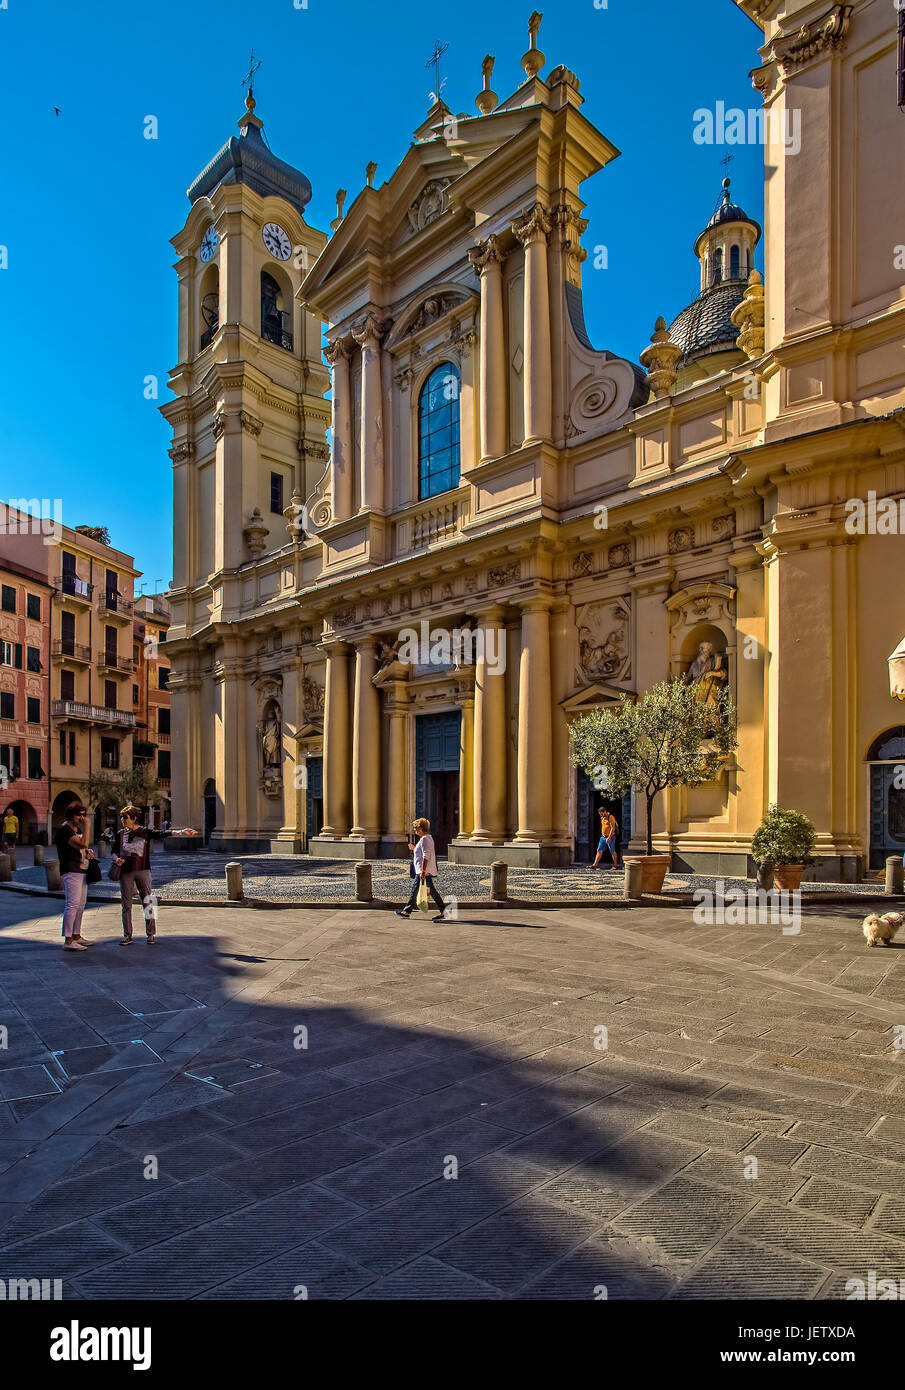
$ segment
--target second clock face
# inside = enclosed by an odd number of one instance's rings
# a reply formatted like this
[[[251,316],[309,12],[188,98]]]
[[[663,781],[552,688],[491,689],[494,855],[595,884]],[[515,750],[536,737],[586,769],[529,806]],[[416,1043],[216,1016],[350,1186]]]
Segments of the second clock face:
[[[285,261],[289,259],[292,249],[290,240],[287,234],[280,225],[274,222],[269,222],[262,227],[262,237],[267,250],[275,257],[280,260]]]
[[[200,247],[200,256],[202,261],[206,262],[210,260],[216,251],[219,238],[215,229],[212,225],[207,228],[204,234]]]

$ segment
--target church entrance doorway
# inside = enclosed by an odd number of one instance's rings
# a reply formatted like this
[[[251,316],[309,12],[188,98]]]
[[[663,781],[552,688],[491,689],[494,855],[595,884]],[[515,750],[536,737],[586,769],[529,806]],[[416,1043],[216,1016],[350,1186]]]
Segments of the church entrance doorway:
[[[459,825],[459,768],[461,712],[457,710],[416,717],[415,758],[416,808],[413,816],[425,816],[429,819],[437,853],[445,854],[451,840],[457,836]]]
[[[307,784],[306,789],[306,836],[308,842],[320,833],[323,825],[323,758],[309,756],[306,761]]]
[[[576,820],[575,863],[590,864],[595,859],[600,836],[600,825],[599,810],[605,809],[615,816],[619,826],[618,838],[620,858],[624,853],[631,838],[631,794],[621,798],[615,798],[596,788],[587,773],[579,769],[576,774]],[[602,864],[610,863],[609,855],[605,854]]]
[[[216,827],[216,813],[217,799],[215,783],[212,778],[205,783],[203,798],[203,808],[204,820],[203,833],[205,847],[209,844],[213,832]]]
[[[876,740],[869,751],[867,760],[870,766],[870,869],[883,869],[887,857],[905,855],[905,725],[888,730]]]

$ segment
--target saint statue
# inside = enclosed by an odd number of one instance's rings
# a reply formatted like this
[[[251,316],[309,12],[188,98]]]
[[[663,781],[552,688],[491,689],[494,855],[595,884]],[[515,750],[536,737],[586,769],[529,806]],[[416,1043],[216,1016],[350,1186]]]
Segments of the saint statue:
[[[269,707],[264,721],[262,733],[263,758],[264,768],[279,768],[281,764],[281,719],[278,705],[272,703]]]
[[[728,682],[728,673],[725,668],[723,655],[715,654],[712,642],[703,641],[699,644],[697,656],[690,666],[687,674],[690,681],[697,686],[696,699],[705,704],[716,704]]]

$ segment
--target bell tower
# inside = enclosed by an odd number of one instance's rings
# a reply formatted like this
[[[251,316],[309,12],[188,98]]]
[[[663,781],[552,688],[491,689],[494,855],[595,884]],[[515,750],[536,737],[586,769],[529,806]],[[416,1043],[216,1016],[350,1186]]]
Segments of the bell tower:
[[[312,186],[304,174],[271,152],[250,84],[238,135],[230,138],[188,188],[191,211],[172,243],[178,254],[178,360],[168,380],[175,397],[160,408],[173,429],[174,537],[171,644],[173,723],[186,752],[173,760],[173,817],[177,824],[209,828],[211,843],[242,845],[256,826],[264,845],[283,830],[296,841],[297,793],[288,782],[284,807],[281,777],[266,779],[250,757],[247,768],[237,766],[236,748],[260,748],[259,712],[246,692],[262,672],[260,652],[269,651],[267,671],[288,699],[296,672],[284,669],[280,624],[286,625],[286,595],[297,582],[300,531],[290,524],[297,506],[312,495],[328,464],[329,372],[321,357],[321,323],[297,298],[299,287],[326,244],[327,236],[304,221]]]
[[[177,399],[161,408],[173,428],[175,543],[174,587],[185,598],[188,635],[204,620],[197,591],[221,580],[222,618],[228,618],[237,600],[229,576],[247,561],[283,548],[290,538],[284,514],[295,494],[307,499],[326,468],[329,373],[321,359],[320,322],[295,299],[300,284],[327,241],[326,235],[307,225],[303,213],[312,191],[306,176],[271,153],[250,87],[237,137],[232,137],[188,188],[192,208],[183,228],[172,240],[177,251],[179,359],[168,380]]]

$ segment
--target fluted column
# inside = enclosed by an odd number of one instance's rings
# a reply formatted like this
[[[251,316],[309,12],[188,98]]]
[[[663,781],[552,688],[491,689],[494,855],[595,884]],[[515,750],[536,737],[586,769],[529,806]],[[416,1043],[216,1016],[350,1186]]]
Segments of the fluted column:
[[[479,637],[475,674],[474,736],[474,826],[471,837],[473,841],[502,842],[505,836],[506,816],[506,732],[505,630],[502,607],[492,607],[479,615]]]
[[[523,378],[524,400],[524,444],[550,439],[552,428],[552,373],[548,257],[547,245],[551,222],[541,205],[536,203],[530,213],[511,228],[525,249],[524,296],[524,361]]]
[[[522,604],[518,724],[518,829],[515,840],[537,842],[550,838],[552,818],[552,701],[550,655],[550,599],[536,596]]]
[[[326,668],[323,763],[324,821],[321,835],[339,839],[347,833],[350,822],[350,777],[351,773],[349,667],[349,650],[343,643],[326,646]]]
[[[373,683],[377,668],[376,645],[374,638],[367,638],[356,644],[352,742],[352,836],[364,839],[376,839],[380,829],[381,758],[380,697]]]
[[[350,349],[345,340],[338,340],[326,346],[325,355],[332,368],[332,426],[331,511],[333,521],[345,520],[351,515],[353,486],[352,469],[353,452],[352,445]]]
[[[474,700],[472,695],[461,700],[459,798],[459,830],[457,838],[464,839],[471,835],[473,827],[474,799]]]
[[[385,323],[372,313],[368,313],[352,335],[361,348],[362,360],[361,387],[360,510],[383,508],[384,490],[383,413],[380,349],[380,343]]]
[[[469,252],[469,259],[481,278],[480,364],[479,369],[480,411],[480,452],[482,460],[499,457],[507,451],[508,410],[504,342],[502,267],[504,256],[499,239],[494,235]]]

